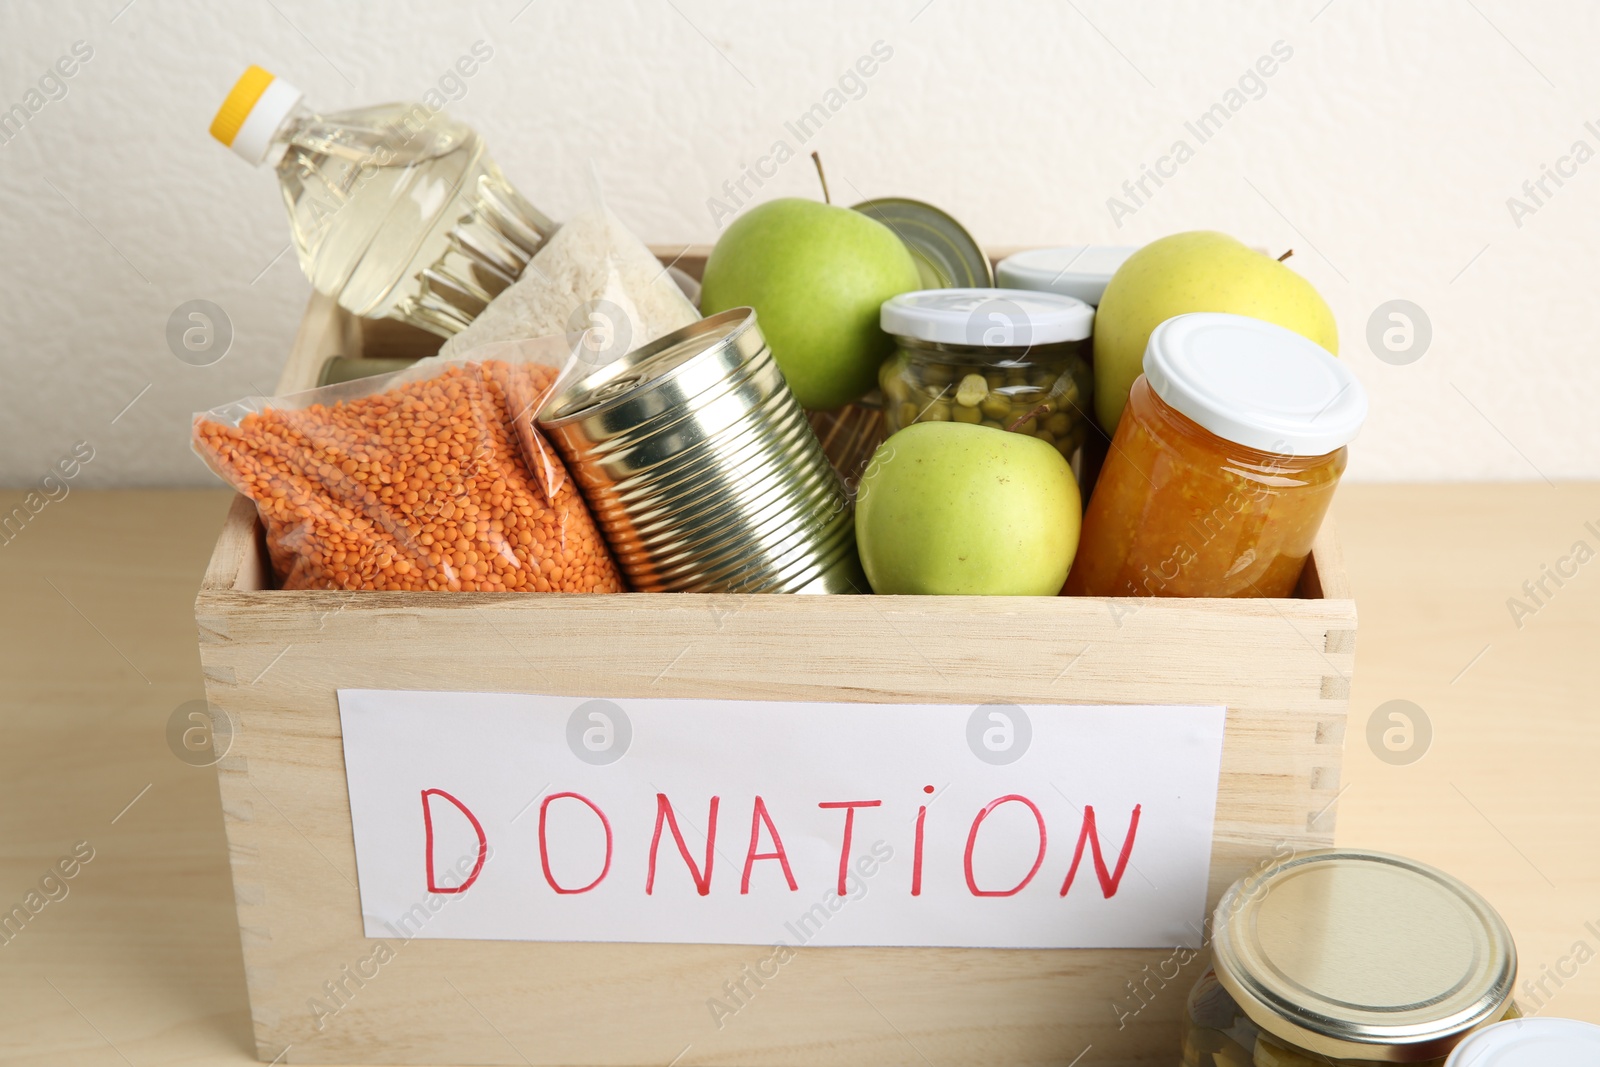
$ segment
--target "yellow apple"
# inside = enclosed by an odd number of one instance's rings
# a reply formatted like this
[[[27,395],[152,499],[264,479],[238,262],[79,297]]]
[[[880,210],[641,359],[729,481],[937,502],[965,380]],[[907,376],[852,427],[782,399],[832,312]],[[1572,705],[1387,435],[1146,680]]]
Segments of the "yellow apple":
[[[1230,236],[1215,231],[1191,231],[1157,239],[1131,255],[1113,275],[1098,306],[1094,328],[1094,394],[1096,414],[1105,432],[1113,434],[1133,384],[1142,371],[1143,354],[1151,331],[1164,320],[1190,312],[1226,312],[1265,320],[1296,331],[1337,355],[1337,328],[1331,309],[1307,280],[1276,259],[1251,249]]]

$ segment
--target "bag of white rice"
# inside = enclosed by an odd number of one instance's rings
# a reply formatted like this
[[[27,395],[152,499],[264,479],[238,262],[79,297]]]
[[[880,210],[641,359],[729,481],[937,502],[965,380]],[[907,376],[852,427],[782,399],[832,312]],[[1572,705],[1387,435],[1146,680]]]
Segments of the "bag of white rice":
[[[563,224],[530,261],[518,281],[500,293],[469,326],[445,342],[438,355],[447,360],[490,342],[586,332],[584,362],[600,366],[658,337],[698,320],[699,314],[672,277],[646,246],[608,209],[599,203]]]

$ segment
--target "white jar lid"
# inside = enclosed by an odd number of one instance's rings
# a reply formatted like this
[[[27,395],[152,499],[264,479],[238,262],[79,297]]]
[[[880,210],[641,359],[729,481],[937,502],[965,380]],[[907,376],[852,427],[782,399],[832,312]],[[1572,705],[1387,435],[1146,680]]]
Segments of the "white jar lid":
[[[1128,257],[1138,250],[1138,246],[1089,246],[1085,245],[1024,250],[1007,257],[996,266],[996,283],[1004,287],[1061,293],[1097,306],[1112,276]]]
[[[881,306],[880,325],[888,333],[935,343],[993,348],[1006,348],[1084,340],[1091,337],[1094,309],[1079,299],[1052,293],[1015,289],[961,288],[920,290],[894,296]]]
[[[1356,438],[1369,407],[1364,389],[1347,366],[1316,343],[1287,328],[1245,316],[1216,313],[1191,313],[1170,318],[1152,330],[1143,359],[1144,372],[1152,389],[1165,403],[1219,437],[1257,450],[1285,456],[1319,456],[1333,452]]]
[[[1447,1061],[1446,1067],[1591,1067],[1600,1062],[1600,1026],[1574,1020],[1555,1018],[1527,1018],[1496,1023],[1474,1033],[1457,1046]]]

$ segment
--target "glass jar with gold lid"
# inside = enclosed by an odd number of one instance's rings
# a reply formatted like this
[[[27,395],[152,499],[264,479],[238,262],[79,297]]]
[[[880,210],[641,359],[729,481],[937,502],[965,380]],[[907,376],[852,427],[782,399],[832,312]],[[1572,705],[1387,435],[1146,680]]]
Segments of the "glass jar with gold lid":
[[[879,324],[896,339],[896,351],[880,369],[886,428],[891,434],[917,421],[952,421],[986,425],[1039,437],[1058,449],[1070,462],[1085,440],[1092,403],[1091,341],[1094,309],[1079,299],[1054,293],[988,288],[919,290],[894,297],[882,304]]]
[[[1426,865],[1390,854],[1348,849],[1321,849],[1294,855],[1233,884],[1217,908],[1213,937],[1214,964],[1189,994],[1182,1050],[1184,1067],[1366,1067],[1377,1064],[1439,1064],[1470,1033],[1516,1013],[1511,997],[1517,969],[1515,948],[1505,922],[1481,896],[1452,876]]]

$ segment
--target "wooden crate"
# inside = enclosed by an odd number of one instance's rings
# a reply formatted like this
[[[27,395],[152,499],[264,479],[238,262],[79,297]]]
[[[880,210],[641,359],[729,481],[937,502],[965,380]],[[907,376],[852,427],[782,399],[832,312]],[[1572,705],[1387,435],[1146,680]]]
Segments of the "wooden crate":
[[[319,1030],[310,1002],[377,947],[363,936],[336,688],[498,691],[627,697],[708,697],[851,702],[1220,704],[1228,707],[1211,864],[1210,903],[1247,868],[1279,849],[1332,843],[1357,618],[1331,527],[1323,528],[1295,599],[1120,601],[1050,598],[354,593],[273,590],[253,505],[240,497],[227,517],[195,605],[208,699],[232,715],[237,734],[218,770],[257,1048],[262,1060],[290,1063],[697,1065],[1069,1064],[1091,1047],[1084,1064],[1175,1064],[1179,1015],[1203,960],[1189,963],[1169,982],[1171,951],[802,948],[777,983],[719,1032],[705,1001],[767,949],[735,946],[413,940]],[[279,391],[309,388],[327,355],[424,354],[438,342],[391,324],[359,323],[319,296],[310,302]]]

